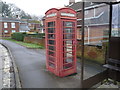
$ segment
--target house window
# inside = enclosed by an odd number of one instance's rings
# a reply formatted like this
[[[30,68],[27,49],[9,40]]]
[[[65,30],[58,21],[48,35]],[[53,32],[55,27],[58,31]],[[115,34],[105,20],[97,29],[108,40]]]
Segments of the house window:
[[[96,9],[94,7],[94,18],[96,14]]]
[[[24,31],[19,31],[22,32],[26,32]]]
[[[7,28],[8,27],[7,23],[4,23],[4,28]]]
[[[4,33],[8,33],[8,30],[4,30]]]
[[[93,5],[95,3],[91,2],[90,5]]]
[[[16,32],[16,30],[12,30],[12,33]]]
[[[115,30],[113,29],[111,34],[113,38],[114,37],[120,37],[120,30]]]
[[[85,15],[89,14],[88,13],[88,11],[85,11]]]
[[[29,23],[28,26],[31,26],[31,23]]]
[[[15,28],[15,23],[11,23],[11,28]]]

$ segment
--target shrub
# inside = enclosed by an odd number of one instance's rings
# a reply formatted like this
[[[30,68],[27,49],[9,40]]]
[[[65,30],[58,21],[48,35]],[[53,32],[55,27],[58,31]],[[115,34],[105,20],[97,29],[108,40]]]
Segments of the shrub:
[[[36,34],[27,34],[27,36],[38,38],[43,38],[45,35],[45,33],[38,33]]]
[[[23,41],[24,40],[24,36],[26,36],[26,35],[25,31],[24,33],[18,32],[14,33],[13,33],[11,37],[13,37],[11,38],[19,41]]]

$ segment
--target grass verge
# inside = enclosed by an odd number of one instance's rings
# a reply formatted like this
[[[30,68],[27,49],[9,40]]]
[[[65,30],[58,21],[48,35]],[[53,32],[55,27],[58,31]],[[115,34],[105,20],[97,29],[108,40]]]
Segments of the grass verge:
[[[44,49],[44,47],[39,45],[30,43],[26,43],[21,41],[17,41],[13,39],[9,38],[4,38],[4,40],[8,40],[16,43],[26,47],[28,48],[37,49]]]

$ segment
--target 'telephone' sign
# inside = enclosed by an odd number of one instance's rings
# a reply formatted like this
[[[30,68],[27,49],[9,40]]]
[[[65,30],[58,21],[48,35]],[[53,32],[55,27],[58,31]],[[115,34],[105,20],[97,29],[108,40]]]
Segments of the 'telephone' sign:
[[[52,17],[57,15],[57,13],[53,13],[46,16],[47,17]]]
[[[75,14],[69,13],[61,13],[61,16],[64,16],[75,17]]]

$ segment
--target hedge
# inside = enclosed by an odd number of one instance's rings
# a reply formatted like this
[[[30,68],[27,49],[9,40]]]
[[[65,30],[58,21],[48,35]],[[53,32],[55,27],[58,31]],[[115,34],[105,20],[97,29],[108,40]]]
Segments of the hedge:
[[[26,35],[32,37],[37,38],[41,38],[45,37],[45,33],[39,33],[35,34],[28,34]]]
[[[24,40],[24,36],[26,36],[26,33],[16,32],[17,33],[13,33],[11,37],[13,37],[11,38],[19,41],[23,41]]]
[[[43,38],[45,35],[45,33],[41,33],[33,34],[29,34],[19,32],[13,33],[11,37],[13,37],[11,38],[19,41],[23,41],[25,36],[28,36],[36,38]]]

